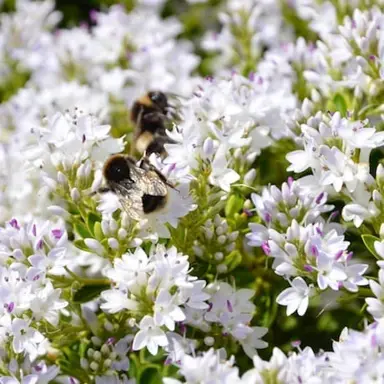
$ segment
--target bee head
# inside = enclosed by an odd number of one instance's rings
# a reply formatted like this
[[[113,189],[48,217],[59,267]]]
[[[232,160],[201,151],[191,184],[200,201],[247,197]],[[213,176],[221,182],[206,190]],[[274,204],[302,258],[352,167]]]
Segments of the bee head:
[[[148,96],[154,105],[155,105],[164,113],[168,112],[167,111],[168,104],[168,100],[166,96],[163,92],[157,91],[152,91],[148,93]]]
[[[130,179],[130,168],[127,160],[125,156],[121,155],[112,155],[107,161],[104,166],[103,172],[105,177],[107,181],[119,182],[125,179]]]

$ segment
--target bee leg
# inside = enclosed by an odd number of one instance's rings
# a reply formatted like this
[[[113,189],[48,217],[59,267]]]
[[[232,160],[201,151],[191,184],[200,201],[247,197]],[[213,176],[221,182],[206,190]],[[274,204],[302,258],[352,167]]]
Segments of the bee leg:
[[[91,193],[90,196],[93,196],[99,193],[105,193],[113,191],[108,187],[100,187],[99,189]]]

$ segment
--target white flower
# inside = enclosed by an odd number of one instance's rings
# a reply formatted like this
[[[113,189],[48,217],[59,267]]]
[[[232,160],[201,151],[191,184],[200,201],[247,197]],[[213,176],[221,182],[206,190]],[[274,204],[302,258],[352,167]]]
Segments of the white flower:
[[[326,255],[320,252],[317,258],[317,266],[318,270],[317,281],[319,288],[323,290],[329,287],[334,290],[339,290],[341,283],[348,278],[342,266],[335,262]]]
[[[140,322],[139,326],[139,330],[134,339],[132,348],[135,350],[139,350],[146,347],[152,355],[156,355],[159,347],[164,347],[168,344],[168,340],[164,332],[161,328],[156,326],[154,320],[151,316],[146,315]]]
[[[69,303],[67,301],[60,299],[61,289],[54,289],[52,285],[51,281],[47,281],[45,287],[37,291],[36,295],[35,295],[30,304],[30,307],[36,320],[40,320],[44,317],[51,325],[57,326],[59,321],[59,310],[66,307]]]
[[[165,325],[170,331],[174,331],[175,327],[175,322],[179,322],[185,320],[185,316],[183,312],[177,304],[175,304],[176,296],[172,296],[166,289],[161,289],[156,299],[154,307],[154,321],[157,326]]]
[[[234,183],[240,179],[240,175],[232,169],[228,168],[228,164],[225,156],[225,152],[221,151],[217,151],[212,164],[212,171],[209,177],[209,180],[212,185],[220,186],[219,187],[226,192],[230,192],[230,186]]]
[[[46,346],[43,345],[46,340],[42,334],[29,326],[27,321],[19,318],[14,318],[12,322],[10,330],[13,336],[12,346],[15,353],[20,353],[25,351],[30,357],[31,362],[39,355],[41,355],[46,352]]]
[[[376,298],[366,298],[365,300],[368,305],[367,311],[373,316],[376,321],[384,317],[384,288],[383,290],[384,282],[384,270],[380,268],[378,278],[379,276],[379,283],[373,280],[369,280],[369,284],[372,291]]]
[[[290,283],[292,288],[288,288],[281,292],[276,299],[276,302],[281,305],[287,306],[287,315],[289,316],[296,311],[300,315],[298,316],[303,316],[307,310],[309,302],[309,298],[311,295],[311,291],[312,287],[307,285],[305,281],[301,277],[297,277]]]
[[[137,301],[128,298],[127,293],[124,289],[120,290],[121,289],[113,289],[111,290],[106,290],[101,293],[101,297],[104,302],[100,307],[103,311],[104,310],[109,313],[116,313],[121,311],[125,309],[134,310],[138,309],[138,305]]]

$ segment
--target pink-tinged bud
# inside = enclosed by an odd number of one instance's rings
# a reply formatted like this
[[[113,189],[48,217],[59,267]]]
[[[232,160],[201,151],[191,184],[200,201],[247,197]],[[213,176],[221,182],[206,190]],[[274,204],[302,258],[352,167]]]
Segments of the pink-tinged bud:
[[[296,348],[300,347],[301,343],[301,342],[300,340],[296,340],[291,342],[292,347]]]
[[[311,265],[307,264],[305,265],[304,266],[304,270],[307,272],[313,272],[314,270],[314,269]]]
[[[318,248],[314,245],[312,245],[310,249],[311,254],[317,258],[319,255]]]
[[[336,254],[335,256],[335,260],[337,261],[343,256],[344,252],[343,250],[339,250]]]
[[[330,216],[329,217],[329,221],[331,221],[338,217],[340,213],[340,212],[336,210],[337,211],[332,212]]]
[[[228,299],[227,301],[226,304],[227,302],[227,307],[228,311],[232,313],[233,312],[233,308],[231,303]]]
[[[51,232],[55,239],[58,240],[62,237],[63,233],[64,232],[60,229],[53,229]]]
[[[17,220],[14,218],[10,220],[9,224],[14,228],[18,230],[20,229],[20,227]]]
[[[370,343],[372,348],[378,347],[377,346],[378,344],[377,337],[374,333],[371,337]]]
[[[346,261],[350,261],[351,260],[353,256],[353,252],[351,251],[347,254],[346,259]]]
[[[93,9],[91,9],[89,13],[89,17],[90,19],[93,23],[97,23],[98,18],[98,14],[97,10]]]
[[[264,241],[262,245],[261,246],[262,249],[267,256],[269,256],[271,254],[271,250],[269,246],[268,241]]]
[[[317,197],[315,201],[317,203],[315,204],[320,204],[324,196],[324,192],[321,192],[318,197]]]

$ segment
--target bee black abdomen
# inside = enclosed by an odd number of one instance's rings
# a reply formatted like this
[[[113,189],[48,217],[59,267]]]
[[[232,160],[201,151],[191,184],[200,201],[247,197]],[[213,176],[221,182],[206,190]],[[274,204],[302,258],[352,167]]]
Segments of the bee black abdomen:
[[[130,179],[130,170],[129,166],[125,157],[121,155],[115,155],[110,158],[106,163],[104,167],[104,175],[107,181],[112,182],[120,182],[123,180]]]
[[[163,135],[165,135],[165,130],[166,130],[164,122],[164,115],[161,114],[157,112],[153,112],[149,113],[143,114],[141,119],[139,123],[139,130],[142,132],[148,131],[153,133],[157,133]]]
[[[143,210],[145,214],[147,214],[151,213],[164,207],[166,203],[167,197],[165,196],[156,196],[145,194],[142,196],[142,200]]]
[[[165,155],[166,153],[164,146],[165,144],[174,143],[174,141],[168,137],[164,135],[163,136],[157,135],[153,139],[148,146],[146,151],[147,155],[154,153],[162,155]]]
[[[146,105],[140,102],[141,101],[136,101],[133,105],[131,111],[131,119],[134,123],[138,123],[138,120],[143,118],[142,117],[144,116],[151,113],[158,112],[158,108],[154,106]]]

